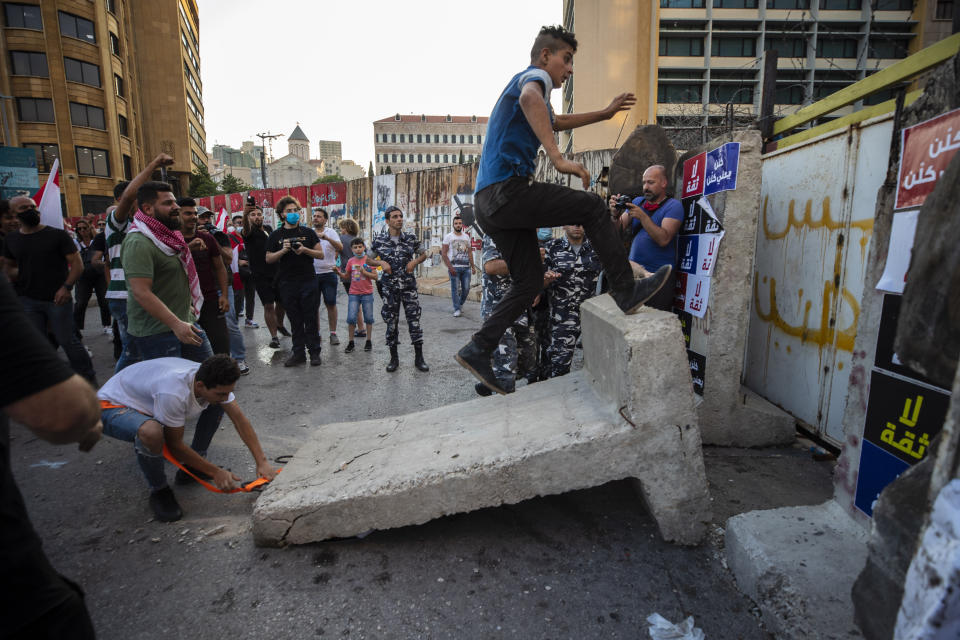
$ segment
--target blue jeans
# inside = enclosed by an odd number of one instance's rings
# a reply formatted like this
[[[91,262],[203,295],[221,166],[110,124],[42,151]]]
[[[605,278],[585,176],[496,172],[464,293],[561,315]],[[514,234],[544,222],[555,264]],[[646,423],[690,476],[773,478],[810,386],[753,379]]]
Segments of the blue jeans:
[[[454,310],[460,310],[467,298],[470,290],[471,274],[471,270],[468,265],[467,267],[455,267],[455,275],[450,275],[448,271],[450,281],[452,298]]]
[[[108,299],[109,310],[112,317],[116,320],[122,347],[121,355],[115,366],[115,373],[130,365],[141,360],[139,353],[133,345],[127,330],[128,323],[127,314],[127,303],[126,299]]]
[[[162,455],[151,452],[139,439],[138,432],[141,425],[151,418],[128,407],[102,409],[101,416],[103,427],[103,433],[107,436],[134,443],[134,449],[137,455],[138,463],[152,491],[164,488],[167,484]]]
[[[56,305],[53,301],[46,301],[38,300],[24,296],[18,296],[28,317],[44,337],[48,334],[48,328],[66,354],[71,366],[76,373],[91,381],[95,380],[95,373],[90,357],[84,348],[74,328],[73,304]]]
[[[364,321],[368,324],[374,324],[373,303],[373,293],[360,295],[354,294],[348,294],[348,306],[347,321],[348,325],[356,325],[358,313],[358,309],[362,307]]]
[[[131,336],[131,340],[135,345],[144,360],[166,357],[178,357],[201,363],[208,358],[214,355],[210,342],[201,328],[195,323],[194,327],[202,337],[202,344],[198,346],[181,343],[175,334],[171,331],[144,337]],[[218,404],[211,404],[199,416],[191,446],[198,454],[204,457],[223,416],[223,408]],[[162,457],[157,460],[162,467]]]
[[[246,360],[244,338],[243,337],[238,325],[238,316],[236,312],[234,304],[237,299],[236,292],[232,287],[228,287],[229,291],[228,297],[230,304],[230,310],[225,316],[229,338],[230,356],[237,360]]]

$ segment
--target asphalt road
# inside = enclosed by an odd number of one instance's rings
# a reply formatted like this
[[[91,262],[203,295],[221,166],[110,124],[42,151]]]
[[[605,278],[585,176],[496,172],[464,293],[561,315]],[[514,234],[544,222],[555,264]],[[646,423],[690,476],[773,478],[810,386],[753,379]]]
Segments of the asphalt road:
[[[822,502],[831,496],[830,463],[814,462],[800,446],[765,450],[707,449],[705,454],[716,523],[706,543],[693,549],[661,542],[652,520],[628,481],[444,518],[419,526],[376,532],[364,537],[277,549],[254,547],[249,522],[256,494],[216,495],[197,486],[173,487],[185,513],[182,521],[166,524],[152,521],[145,486],[129,443],[104,439],[88,454],[46,444],[16,425],[12,430],[13,469],[53,566],[82,585],[100,638],[314,638],[648,638],[646,617],[655,612],[676,623],[691,614],[708,639],[769,638],[751,602],[738,591],[722,560],[723,524],[729,516],[752,509]],[[270,350],[267,330],[244,330],[252,373],[238,383],[237,400],[254,424],[269,459],[294,453],[307,434],[329,423],[391,416],[435,407],[474,397],[472,378],[451,357],[479,325],[479,304],[468,301],[460,318],[452,318],[449,298],[421,296],[429,374],[414,370],[412,346],[401,344],[401,368],[391,375],[383,371],[387,358],[378,300],[373,353],[344,354],[346,299],[341,295],[341,346],[323,348],[323,367],[283,368],[284,351]],[[211,446],[210,458],[251,480],[253,462],[227,419]],[[91,304],[85,338],[102,382],[113,366],[111,341],[97,332],[96,306]],[[401,322],[401,342],[407,342],[406,326]]]

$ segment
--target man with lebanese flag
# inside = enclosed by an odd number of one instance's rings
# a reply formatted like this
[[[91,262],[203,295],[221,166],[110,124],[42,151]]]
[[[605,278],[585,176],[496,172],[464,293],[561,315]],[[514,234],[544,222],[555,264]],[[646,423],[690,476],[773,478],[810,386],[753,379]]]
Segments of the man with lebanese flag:
[[[49,329],[65,352],[74,371],[98,387],[92,362],[74,329],[71,287],[84,271],[78,248],[63,227],[63,219],[60,208],[58,161],[54,162],[47,184],[34,197],[16,196],[9,201],[11,210],[21,223],[20,230],[6,234],[3,249],[3,264],[5,273],[12,283],[28,316],[42,335],[46,335]],[[41,208],[37,207],[36,200],[41,201]]]

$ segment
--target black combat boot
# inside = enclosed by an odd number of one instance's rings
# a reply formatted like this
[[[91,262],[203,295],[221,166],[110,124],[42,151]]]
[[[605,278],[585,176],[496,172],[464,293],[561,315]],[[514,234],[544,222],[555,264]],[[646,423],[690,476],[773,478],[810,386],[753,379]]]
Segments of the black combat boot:
[[[391,345],[390,348],[391,359],[390,360],[386,367],[386,372],[393,372],[397,370],[399,366],[398,349],[397,345]]]
[[[414,344],[415,352],[415,367],[420,371],[425,372],[429,372],[429,367],[425,361],[423,355],[423,347],[422,343]]]

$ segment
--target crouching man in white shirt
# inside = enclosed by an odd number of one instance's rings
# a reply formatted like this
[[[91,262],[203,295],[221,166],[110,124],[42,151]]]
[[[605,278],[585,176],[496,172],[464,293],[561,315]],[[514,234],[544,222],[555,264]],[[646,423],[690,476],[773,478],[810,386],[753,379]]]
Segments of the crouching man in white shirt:
[[[209,404],[220,404],[254,458],[258,475],[272,480],[276,473],[268,462],[252,425],[238,406],[233,391],[241,373],[236,361],[223,353],[208,358],[202,363],[172,357],[152,359],[129,366],[112,377],[97,393],[101,403],[104,434],[133,443],[139,465],[151,489],[150,504],[158,521],[168,522],[181,519],[182,512],[167,482],[164,466],[163,449],[164,443],[176,459],[200,477],[208,476],[214,485],[225,491],[235,488],[240,477],[208,461],[183,441],[184,425],[195,420]]]

